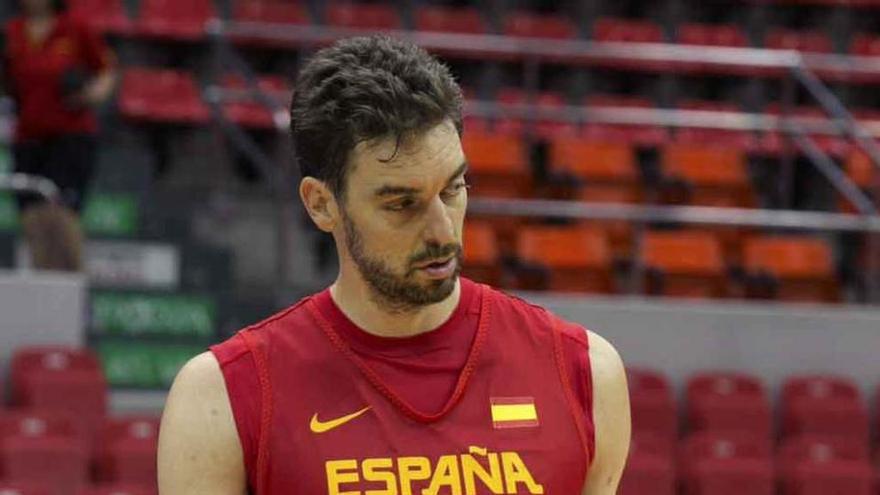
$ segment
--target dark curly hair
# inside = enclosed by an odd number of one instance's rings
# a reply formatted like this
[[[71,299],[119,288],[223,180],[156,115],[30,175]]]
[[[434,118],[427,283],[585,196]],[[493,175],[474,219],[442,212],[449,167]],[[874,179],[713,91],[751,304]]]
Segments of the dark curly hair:
[[[291,108],[291,133],[302,177],[311,176],[325,182],[339,200],[344,201],[345,181],[350,153],[359,142],[385,137],[394,137],[399,145],[402,140],[449,119],[462,132],[462,93],[447,67],[423,50],[410,42],[379,35],[344,39],[317,52],[302,68],[295,84]]]

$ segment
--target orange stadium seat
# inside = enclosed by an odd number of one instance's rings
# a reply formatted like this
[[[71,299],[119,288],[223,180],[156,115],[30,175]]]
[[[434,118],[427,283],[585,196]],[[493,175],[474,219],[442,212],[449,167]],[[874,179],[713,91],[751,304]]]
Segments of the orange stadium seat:
[[[645,287],[648,294],[690,297],[720,297],[726,295],[725,267],[723,260],[721,243],[716,236],[709,232],[701,231],[647,231],[643,237],[640,256],[645,269]]]
[[[757,151],[759,143],[755,132],[734,130],[685,127],[678,127],[674,133],[674,143],[681,144],[704,146],[711,142],[713,146],[736,149],[745,152],[752,152]],[[678,102],[677,108],[684,110],[723,112],[738,112],[742,111],[736,105],[722,102],[695,100],[684,100]]]
[[[636,437],[644,434],[651,436],[657,436],[669,443],[674,443],[678,433],[676,405],[671,385],[668,380],[661,372],[649,369],[628,367],[626,371],[630,399],[632,420],[632,429]]]
[[[463,235],[463,274],[477,281],[496,286],[501,285],[502,268],[501,263],[501,255],[496,234],[491,223],[485,221],[473,220],[465,223]]]
[[[528,153],[526,144],[520,136],[507,133],[474,131],[465,133],[462,137],[462,145],[469,164],[468,176],[473,185],[472,194],[476,196],[505,197],[517,197],[521,198],[530,196],[532,180],[528,162]]]
[[[387,30],[400,28],[400,20],[396,8],[391,5],[383,3],[367,4],[340,2],[327,5],[326,12],[327,23],[332,26],[348,28],[371,29]]]
[[[197,85],[191,74],[168,69],[161,69],[140,67],[126,69],[123,74],[118,103],[122,115],[129,119],[142,122],[194,124],[206,124],[209,120],[209,110],[202,100]]]
[[[418,31],[452,32],[470,34],[481,34],[486,32],[486,25],[479,11],[473,7],[451,7],[431,5],[416,7],[415,20],[415,26]]]
[[[631,258],[633,241],[633,224],[625,220],[584,220],[582,224],[596,226],[604,229],[608,233],[612,252],[615,260],[625,261]],[[642,192],[634,189],[622,189],[613,185],[587,185],[581,189],[577,196],[578,201],[587,202],[621,204],[637,204],[643,202]]]
[[[734,206],[749,207],[755,205],[756,199],[750,182],[744,153],[735,149],[703,144],[692,145],[678,144],[669,144],[661,150],[661,169],[667,189],[662,193],[666,196],[664,203],[679,203],[681,199],[685,203],[706,206]],[[668,184],[682,184],[685,198],[679,198],[674,194],[669,194]]]
[[[612,290],[611,258],[607,234],[599,229],[580,226],[524,226],[520,232],[517,245],[517,257],[522,263],[542,269],[545,276],[535,280],[527,276],[520,276],[519,286],[524,289],[547,289],[552,291],[606,293]]]
[[[107,408],[107,383],[97,358],[91,351],[54,346],[22,347],[13,354],[10,372],[12,386],[13,404],[19,407],[35,408],[72,414],[86,441],[90,446],[99,425],[105,416]]]
[[[190,0],[186,1],[168,0],[141,0],[140,5],[140,16],[136,24],[138,34],[149,37],[187,41],[196,41],[204,38],[206,34],[205,28],[206,24],[211,18],[217,16],[212,0]]]
[[[781,493],[785,495],[824,495],[828,494],[873,495],[873,474],[869,459],[869,452],[866,443],[840,437],[829,437],[810,435],[802,435],[782,440],[777,457],[781,482]]]
[[[566,173],[584,181],[587,187],[595,185],[618,188],[623,191],[641,193],[640,175],[635,152],[632,147],[624,143],[589,141],[573,137],[559,137],[550,141],[549,158],[550,165],[555,172]]]
[[[835,272],[831,247],[821,239],[805,236],[788,236],[784,237],[762,236],[746,239],[744,246],[744,266],[748,279],[747,294],[752,297],[768,297],[791,301],[836,301],[840,299],[839,286]]]
[[[266,106],[252,98],[251,100],[225,103],[223,108],[226,116],[229,120],[241,126],[253,129],[275,129],[275,121],[272,113]],[[287,108],[289,104],[290,90],[286,81],[280,76],[267,75],[258,77],[257,85],[260,90],[271,95]],[[226,75],[222,82],[224,89],[244,89],[248,87],[242,77],[234,75]]]
[[[7,480],[44,484],[49,487],[54,495],[75,495],[79,488],[88,484],[89,471],[89,450],[85,442],[78,437],[43,435],[14,435],[4,438],[0,445],[0,465]]]
[[[848,156],[844,164],[844,168],[847,175],[854,183],[857,186],[864,191],[871,197],[876,197],[874,182],[876,178],[880,178],[880,172],[870,159],[864,152],[853,150]],[[839,194],[838,197],[838,207],[840,211],[847,213],[857,213],[856,209],[844,196]],[[880,204],[875,201],[875,204]]]
[[[546,139],[551,139],[555,136],[574,134],[577,129],[575,124],[551,119],[538,119],[534,124],[534,132],[539,136]],[[528,97],[525,91],[518,88],[505,87],[499,90],[496,96],[497,102],[507,104],[519,104],[524,105],[528,103]],[[497,120],[496,130],[507,133],[521,134],[527,129],[528,121],[514,117],[505,117]],[[534,103],[542,109],[558,109],[565,105],[564,98],[559,93],[545,92],[537,94]]]
[[[72,14],[83,19],[94,29],[102,33],[127,34],[131,32],[133,25],[126,12],[122,0],[71,0],[69,3],[69,8]]]
[[[744,432],[726,432],[702,431],[691,435],[685,439],[682,451],[681,466],[683,493],[689,495],[775,495],[775,473],[770,439]]]
[[[96,473],[98,481],[111,482],[148,487],[154,486],[156,482],[156,455],[158,446],[159,418],[153,417],[130,417],[128,418],[114,418],[106,420],[101,429],[96,457]]]
[[[846,378],[834,376],[808,375],[791,377],[783,384],[781,402],[783,433],[789,436],[805,433],[814,434],[843,436],[867,443],[870,429],[867,407],[855,383]]]
[[[559,15],[537,14],[525,11],[514,11],[505,17],[503,25],[503,34],[511,36],[565,39],[573,38],[577,35],[575,25],[568,19]]]
[[[748,46],[749,42],[745,33],[739,27],[734,25],[714,24],[690,23],[684,23],[679,26],[677,30],[677,41],[682,44],[712,46],[744,47]]]
[[[634,432],[630,445],[627,463],[618,491],[619,495],[676,495],[676,476],[673,447],[668,440],[653,434],[640,431]]]
[[[702,372],[688,380],[686,401],[688,425],[691,431],[709,430],[714,431],[745,431],[770,439],[772,427],[772,415],[770,403],[764,385],[758,377],[742,373],[728,372]]]

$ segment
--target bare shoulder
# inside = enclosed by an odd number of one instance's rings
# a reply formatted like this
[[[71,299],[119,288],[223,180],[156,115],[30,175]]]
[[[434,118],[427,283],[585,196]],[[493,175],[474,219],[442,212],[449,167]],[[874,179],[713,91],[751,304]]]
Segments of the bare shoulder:
[[[616,348],[606,339],[600,335],[590,330],[585,330],[588,336],[590,360],[593,369],[593,373],[614,374],[624,372],[622,359]]]
[[[588,331],[590,363],[591,367],[593,396],[593,416],[595,431],[595,457],[590,469],[583,493],[593,495],[611,495],[615,493],[625,464],[629,446],[631,432],[629,398],[624,365],[619,353],[608,340],[593,332]]]
[[[242,451],[222,372],[216,359],[212,353],[206,352],[191,359],[179,372],[170,390],[163,415],[160,433],[158,462],[160,495],[181,493],[200,494],[241,495],[245,492],[246,486]]]

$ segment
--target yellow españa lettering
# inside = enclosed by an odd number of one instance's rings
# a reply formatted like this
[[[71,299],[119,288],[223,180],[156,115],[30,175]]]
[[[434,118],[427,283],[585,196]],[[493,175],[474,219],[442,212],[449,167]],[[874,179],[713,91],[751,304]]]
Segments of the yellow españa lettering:
[[[443,455],[437,458],[434,466],[429,458],[420,456],[333,460],[327,461],[325,465],[329,495],[437,495],[441,493],[452,495],[476,495],[480,486],[489,493],[501,495],[545,494],[543,485],[537,482],[519,453],[511,451],[497,453],[481,447],[471,446],[468,453]],[[427,486],[420,490],[414,486]]]

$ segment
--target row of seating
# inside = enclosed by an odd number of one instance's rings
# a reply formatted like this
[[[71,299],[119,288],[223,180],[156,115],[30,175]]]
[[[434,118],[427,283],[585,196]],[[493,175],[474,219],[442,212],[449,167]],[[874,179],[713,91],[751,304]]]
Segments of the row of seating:
[[[36,346],[17,349],[13,355],[9,372],[10,382],[10,410],[0,410],[0,493],[6,481],[22,484],[17,490],[21,493],[44,493],[48,495],[75,495],[89,493],[102,493],[122,486],[124,493],[156,493],[156,455],[159,421],[154,417],[109,417],[107,413],[108,388],[101,363],[92,351],[62,346]]]
[[[779,400],[779,435],[775,435],[773,406],[765,385],[758,377],[743,373],[723,372],[701,372],[688,380],[684,396],[683,416],[686,434],[679,439],[679,415],[671,384],[659,371],[633,368],[627,370],[632,412],[633,436],[629,460],[620,493],[645,495],[702,494],[723,495],[732,494],[855,494],[874,495],[880,488],[880,448],[876,449],[877,467],[872,465],[870,424],[868,408],[858,387],[847,378],[831,375],[806,375],[791,377],[782,384]],[[876,396],[878,404],[876,426],[880,432],[880,391],[879,387]]]
[[[632,225],[617,221],[594,221],[565,226],[523,224],[511,218],[483,220],[476,217],[466,223],[464,234],[464,275],[493,285],[528,290],[599,293],[628,292],[628,281],[618,284],[615,278],[615,268],[620,262],[632,259],[644,267],[643,289],[646,294],[706,298],[729,297],[772,298],[789,301],[833,302],[842,299],[841,286],[837,278],[833,252],[829,244],[821,238],[805,236],[783,236],[749,235],[746,231],[729,228],[712,230],[646,230],[637,249]]]
[[[219,14],[212,0],[191,0],[187,2],[175,2],[167,0],[141,0],[138,16],[130,20],[121,0],[75,0],[72,7],[101,30],[121,34],[188,40],[204,39],[206,22]],[[327,26],[372,29],[399,29],[407,27],[398,9],[388,3],[373,3],[329,2],[323,14]],[[495,31],[477,8],[428,5],[415,8],[411,28],[422,31],[486,34]],[[578,37],[578,26],[571,18],[556,14],[541,14],[523,10],[514,10],[504,17],[500,25],[500,34],[511,36],[571,39]],[[240,0],[233,2],[232,19],[237,21],[282,23],[307,25],[313,22],[304,2],[292,2],[281,0]],[[603,18],[594,20],[591,38],[600,41],[633,42],[666,42],[667,38],[660,24],[645,19]],[[745,31],[736,25],[718,24],[686,23],[679,26],[671,41],[685,44],[742,47],[750,45]],[[799,31],[776,26],[769,30],[764,41],[764,47],[828,53],[832,52],[832,41],[826,33],[815,31]],[[855,35],[849,52],[861,55],[877,55],[880,51],[876,44],[878,38],[873,32]]]

